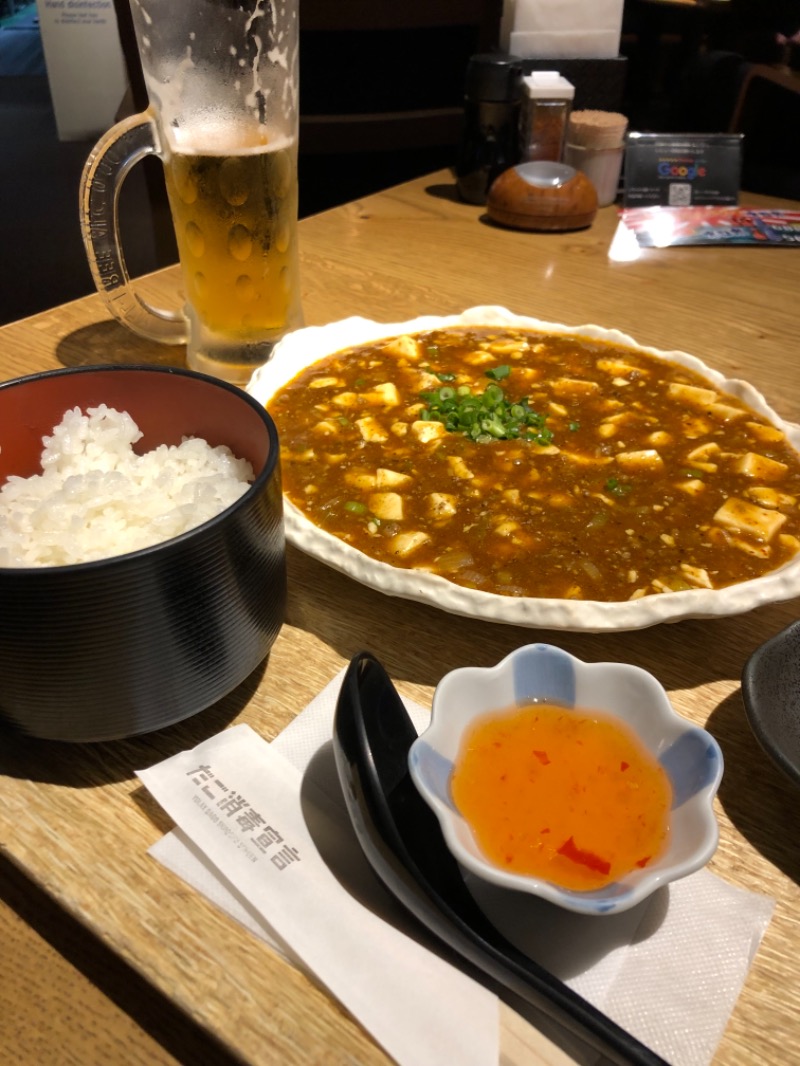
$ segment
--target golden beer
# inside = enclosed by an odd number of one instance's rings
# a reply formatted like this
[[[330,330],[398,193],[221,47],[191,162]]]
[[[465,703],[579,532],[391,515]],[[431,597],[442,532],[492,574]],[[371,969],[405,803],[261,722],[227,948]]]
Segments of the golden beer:
[[[231,380],[246,381],[253,368],[266,360],[273,343],[300,323],[296,236],[297,204],[296,145],[292,142],[254,143],[236,129],[224,132],[224,149],[214,152],[214,138],[203,138],[201,150],[180,146],[164,156],[166,182],[188,302],[187,312],[200,345],[194,360],[199,368],[221,373],[216,363],[230,364],[222,373]]]

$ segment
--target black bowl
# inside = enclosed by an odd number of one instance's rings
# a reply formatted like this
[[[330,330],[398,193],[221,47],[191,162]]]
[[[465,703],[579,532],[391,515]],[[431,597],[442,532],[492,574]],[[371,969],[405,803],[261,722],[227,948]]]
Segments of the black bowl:
[[[747,660],[742,675],[742,695],[748,721],[759,743],[775,762],[796,784],[800,785],[800,619],[788,626],[758,648]]]
[[[110,366],[57,370],[0,384],[0,485],[12,474],[27,476],[41,472],[42,439],[59,423],[67,409],[103,405],[129,412],[144,433],[135,450],[145,452],[161,444],[179,444],[185,436],[201,437],[213,446],[225,444],[252,464],[256,478],[245,494],[217,517],[177,537],[145,549],[93,562],[52,567],[0,568],[0,717],[33,737],[73,741],[107,741],[159,729],[200,712],[233,690],[264,660],[281,627],[286,603],[285,548],[277,430],[265,409],[237,387],[208,376],[175,368]]]

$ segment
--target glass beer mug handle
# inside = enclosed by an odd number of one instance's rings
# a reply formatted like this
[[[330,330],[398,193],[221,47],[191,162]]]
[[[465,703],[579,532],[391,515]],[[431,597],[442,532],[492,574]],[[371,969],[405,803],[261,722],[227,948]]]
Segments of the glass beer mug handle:
[[[159,155],[159,149],[155,124],[147,112],[130,117],[118,123],[100,139],[86,162],[80,183],[80,209],[82,234],[93,279],[109,310],[117,319],[140,336],[164,343],[185,344],[188,337],[186,319],[180,311],[164,310],[152,307],[132,289],[120,240],[118,210],[119,195],[124,179],[134,164],[149,155]]]

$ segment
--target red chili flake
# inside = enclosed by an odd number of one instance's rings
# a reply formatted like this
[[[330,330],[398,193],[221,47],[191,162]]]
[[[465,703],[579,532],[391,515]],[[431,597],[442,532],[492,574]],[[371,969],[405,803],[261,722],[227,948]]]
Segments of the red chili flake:
[[[651,860],[652,856],[647,856],[637,861],[635,865],[640,868],[644,868]]]
[[[610,863],[590,851],[578,848],[571,836],[558,850],[559,854],[572,861],[586,866],[604,875],[609,873],[610,869]]]
[[[629,767],[629,763],[623,760],[620,764],[620,769],[622,772],[626,771]]]
[[[550,830],[549,826],[544,828],[540,830],[540,835],[542,835],[549,834],[551,830]]]
[[[538,760],[542,765],[547,765],[551,762],[546,752],[541,750],[534,750],[533,754]]]

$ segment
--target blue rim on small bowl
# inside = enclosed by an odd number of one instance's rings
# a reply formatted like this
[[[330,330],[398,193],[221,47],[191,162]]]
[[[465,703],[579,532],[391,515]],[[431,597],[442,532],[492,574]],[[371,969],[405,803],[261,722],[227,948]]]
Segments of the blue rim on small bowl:
[[[449,672],[440,682],[434,694],[431,724],[411,747],[408,763],[413,781],[438,818],[448,847],[463,866],[480,878],[506,888],[529,892],[578,913],[600,915],[623,911],[639,903],[658,888],[704,867],[716,850],[720,833],[712,805],[723,773],[723,754],[712,735],[676,714],[663,687],[648,671],[623,663],[587,663],[554,646],[534,643],[515,650],[496,666],[489,668],[466,667]],[[566,706],[610,713],[629,726],[661,764],[670,779],[673,794],[668,848],[656,861],[603,888],[585,892],[569,890],[542,879],[511,873],[489,862],[478,848],[471,829],[452,801],[450,781],[464,731],[475,718],[489,712],[544,701]]]

